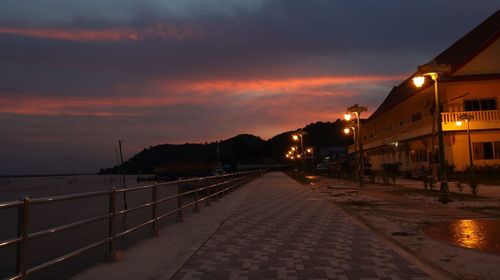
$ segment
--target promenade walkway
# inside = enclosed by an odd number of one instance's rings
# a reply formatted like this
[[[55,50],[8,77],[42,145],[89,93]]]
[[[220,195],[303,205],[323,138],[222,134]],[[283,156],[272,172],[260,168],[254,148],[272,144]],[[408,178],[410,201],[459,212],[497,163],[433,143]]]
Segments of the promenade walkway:
[[[432,279],[425,272],[396,252],[396,248],[378,235],[360,224],[353,218],[329,201],[325,196],[298,183],[282,173],[272,172],[265,175],[202,211],[200,215],[190,215],[183,224],[178,224],[167,227],[159,237],[148,240],[124,252],[125,258],[122,262],[102,264],[86,271],[75,278],[80,279],[267,279]]]

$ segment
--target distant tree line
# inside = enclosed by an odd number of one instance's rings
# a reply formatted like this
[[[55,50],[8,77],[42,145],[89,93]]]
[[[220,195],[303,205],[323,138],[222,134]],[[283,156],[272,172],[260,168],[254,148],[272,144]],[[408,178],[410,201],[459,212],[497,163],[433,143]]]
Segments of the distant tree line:
[[[276,163],[285,162],[284,154],[289,150],[290,146],[294,144],[291,139],[291,135],[294,131],[287,131],[266,140],[256,136],[248,134],[242,134],[222,141],[202,144],[192,144],[188,143],[179,145],[165,144],[154,146],[147,148],[135,155],[123,164],[124,173],[129,174],[149,174],[153,173],[156,167],[174,162],[178,163],[197,162],[220,162],[226,166],[234,167],[238,164],[251,164],[262,163],[271,161]],[[300,129],[307,132],[303,139],[304,143],[304,147],[313,147],[317,150],[328,147],[337,146],[346,146],[352,143],[352,137],[343,134],[343,123],[339,120],[332,122],[318,122],[310,124]],[[99,174],[119,174],[119,165],[110,168],[100,169]]]

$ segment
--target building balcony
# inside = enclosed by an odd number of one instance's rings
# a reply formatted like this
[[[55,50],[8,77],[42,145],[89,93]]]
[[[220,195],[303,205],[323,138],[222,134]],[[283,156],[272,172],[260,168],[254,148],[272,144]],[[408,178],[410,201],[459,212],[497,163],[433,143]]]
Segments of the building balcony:
[[[456,122],[460,120],[460,116],[464,114],[471,115],[473,118],[470,123],[470,130],[491,129],[500,129],[500,110],[490,110],[488,111],[477,111],[455,112],[446,112],[442,113],[442,125],[443,131],[458,131],[467,130],[467,125],[463,124],[457,127]]]

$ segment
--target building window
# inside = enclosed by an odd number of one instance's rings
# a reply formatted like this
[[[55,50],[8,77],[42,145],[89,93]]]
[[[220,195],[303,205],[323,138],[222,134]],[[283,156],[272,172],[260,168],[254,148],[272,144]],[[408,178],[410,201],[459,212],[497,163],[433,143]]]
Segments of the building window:
[[[423,113],[419,112],[414,114],[411,116],[411,122],[415,122],[421,120],[422,116],[422,114]]]
[[[500,159],[500,142],[496,142],[494,143],[495,153],[495,157],[496,159]]]
[[[479,160],[483,160],[500,159],[500,142],[475,142],[477,143],[473,143],[473,149],[474,159]]]
[[[496,105],[496,99],[492,98],[487,98],[489,99],[480,99],[464,100],[464,111],[477,111],[492,110],[496,110],[497,106]]]
[[[410,155],[411,161],[414,162],[424,162],[428,161],[427,153],[425,149],[426,148],[420,148],[422,149],[411,150]]]

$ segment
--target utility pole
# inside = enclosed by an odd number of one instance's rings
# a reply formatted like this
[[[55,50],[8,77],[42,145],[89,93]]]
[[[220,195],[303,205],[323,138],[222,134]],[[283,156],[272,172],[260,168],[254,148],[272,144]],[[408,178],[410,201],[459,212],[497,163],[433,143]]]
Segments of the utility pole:
[[[124,189],[126,188],[125,175],[124,176],[123,162],[122,145],[121,140],[118,140],[119,146],[120,160],[120,164],[119,171],[121,175],[122,181],[122,188]],[[128,209],[127,205],[127,201],[126,192],[123,192],[124,196],[123,195],[124,204],[124,208],[127,209]]]

